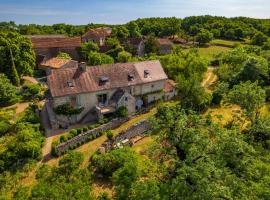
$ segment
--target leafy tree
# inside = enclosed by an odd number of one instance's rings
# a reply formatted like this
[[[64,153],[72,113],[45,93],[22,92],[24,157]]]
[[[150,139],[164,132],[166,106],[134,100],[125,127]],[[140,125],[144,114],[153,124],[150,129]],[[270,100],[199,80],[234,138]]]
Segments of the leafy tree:
[[[265,42],[264,43],[262,47],[264,50],[270,50],[270,39],[269,39]]]
[[[146,54],[153,53],[158,53],[158,49],[156,39],[153,35],[148,36],[145,40],[145,52]]]
[[[245,131],[249,142],[250,142],[256,146],[261,146],[264,148],[269,150],[270,148],[270,115],[268,114],[265,116],[256,116],[255,118],[252,122],[250,127]]]
[[[198,42],[200,46],[201,45],[205,45],[205,44],[210,42],[213,38],[213,34],[209,31],[204,29],[199,30],[201,31],[196,35],[196,42]]]
[[[246,110],[246,115],[251,119],[252,119],[254,115],[258,110],[264,104],[266,97],[265,92],[260,86],[259,87],[257,82],[251,83],[253,82],[247,81],[248,82],[243,82],[238,85],[235,85],[232,90],[228,93],[228,99],[231,103],[240,105],[242,109]]]
[[[88,56],[88,62],[87,62],[88,64],[93,66],[97,65],[108,64],[112,64],[114,63],[114,59],[108,55],[102,53],[94,52],[90,52]]]
[[[51,168],[47,166],[43,166],[38,170],[37,174],[37,178],[38,182],[32,189],[31,194],[31,198],[38,199],[81,199],[85,200],[90,199],[90,200],[94,199],[91,189],[92,177],[92,173],[87,169],[80,169],[79,166],[83,161],[81,153],[75,152],[70,152],[62,158],[59,162],[60,166]],[[53,183],[54,187],[50,187]]]
[[[256,180],[247,175],[254,172],[259,168],[255,164],[257,161],[262,166],[264,162],[256,160],[256,156],[253,155],[254,149],[247,143],[243,139],[242,135],[236,130],[231,130],[223,129],[212,121],[208,121],[195,113],[191,113],[181,109],[180,105],[163,104],[158,110],[154,124],[159,134],[159,139],[156,149],[152,152],[152,156],[159,159],[159,165],[170,163],[168,168],[165,169],[165,175],[160,187],[161,190],[160,195],[166,197],[170,196],[173,199],[180,199],[188,197],[191,199],[212,199],[249,198],[250,195],[260,198],[268,193],[267,185],[261,183],[268,177],[263,171],[258,172],[260,177],[264,177]],[[254,184],[260,179],[260,190]],[[251,190],[250,184],[253,185]]]
[[[82,44],[81,49],[81,53],[82,59],[83,57],[86,61],[87,60],[89,53],[94,52],[98,52],[99,50],[99,48],[97,44],[91,41],[90,41],[86,43],[84,43]]]
[[[70,60],[71,58],[69,54],[64,52],[59,52],[57,56],[57,58],[60,58]]]
[[[17,88],[10,83],[10,81],[4,74],[0,74],[0,106],[5,106],[10,105],[16,103],[19,99],[17,93]]]
[[[114,27],[112,32],[112,36],[119,38],[128,38],[130,35],[129,30],[124,26],[116,26],[118,27]]]
[[[17,72],[19,76],[20,77],[24,75],[32,75],[34,67],[35,67],[35,55],[30,40],[19,34],[15,32],[1,32],[0,35],[0,72],[5,74],[14,84],[18,84],[19,82],[17,76]]]
[[[92,157],[92,163],[94,167],[96,167],[97,172],[101,173],[106,176],[112,176],[114,172],[123,167],[126,163],[130,163],[133,164],[137,163],[138,156],[129,148],[125,148],[121,149],[117,149],[105,154],[96,155]]]
[[[116,38],[108,38],[106,42],[107,45],[111,47],[111,49],[105,53],[110,56],[115,60],[117,60],[118,54],[123,51],[124,51],[124,49],[120,44],[119,40]]]
[[[140,38],[141,36],[141,34],[138,26],[136,22],[132,21],[133,22],[130,22],[126,25],[128,30],[129,30],[130,36],[136,38]]]
[[[66,175],[70,174],[76,170],[83,161],[83,157],[82,153],[81,153],[74,151],[69,151],[59,162],[59,170]]]
[[[129,62],[131,60],[132,56],[129,52],[125,51],[120,52],[118,54],[118,59],[117,57],[118,62],[123,63]]]
[[[215,104],[219,105],[221,101],[224,97],[226,97],[227,94],[229,90],[229,84],[225,82],[218,82],[217,86],[216,84],[212,97],[213,95],[212,102],[214,104]]]
[[[264,34],[260,32],[257,33],[252,37],[251,44],[261,46],[267,41],[268,37]]]

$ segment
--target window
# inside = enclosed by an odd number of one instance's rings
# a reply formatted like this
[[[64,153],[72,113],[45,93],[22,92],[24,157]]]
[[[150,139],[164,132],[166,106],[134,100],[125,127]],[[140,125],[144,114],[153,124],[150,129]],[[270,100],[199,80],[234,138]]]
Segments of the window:
[[[98,103],[100,106],[105,106],[107,103],[107,94],[99,94],[101,95],[97,95]]]
[[[67,81],[68,88],[69,87],[74,87],[74,85],[73,81]]]
[[[128,97],[125,97],[125,101],[128,101]]]
[[[151,85],[152,88],[154,88],[154,85]]]

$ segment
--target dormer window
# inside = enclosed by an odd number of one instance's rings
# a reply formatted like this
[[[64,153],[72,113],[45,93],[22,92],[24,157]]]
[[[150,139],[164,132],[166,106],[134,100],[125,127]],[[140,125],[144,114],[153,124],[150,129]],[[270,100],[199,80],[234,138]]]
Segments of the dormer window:
[[[148,70],[144,70],[144,78],[148,78],[150,74],[150,71]]]
[[[67,83],[68,87],[72,87],[70,88],[74,87],[74,85],[73,81],[67,81]]]
[[[103,76],[99,78],[99,81],[100,85],[107,84],[105,83],[109,82],[109,77]]]
[[[134,75],[130,73],[128,75],[128,81],[133,81],[134,79]]]

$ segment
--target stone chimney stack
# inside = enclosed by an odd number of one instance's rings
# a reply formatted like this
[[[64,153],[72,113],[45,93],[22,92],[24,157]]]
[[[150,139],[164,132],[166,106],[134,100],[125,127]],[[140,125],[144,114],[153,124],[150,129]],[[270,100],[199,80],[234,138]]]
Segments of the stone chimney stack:
[[[86,70],[87,64],[84,62],[82,62],[78,64],[79,69],[83,72],[87,71]]]

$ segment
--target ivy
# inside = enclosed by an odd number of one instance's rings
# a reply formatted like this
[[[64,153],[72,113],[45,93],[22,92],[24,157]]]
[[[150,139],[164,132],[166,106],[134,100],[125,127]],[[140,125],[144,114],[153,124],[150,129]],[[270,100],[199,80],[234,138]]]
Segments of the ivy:
[[[57,106],[58,107],[54,108],[54,112],[58,115],[63,115],[68,116],[77,115],[81,113],[84,109],[84,107],[77,108],[73,108],[69,103],[65,103],[65,104]]]

